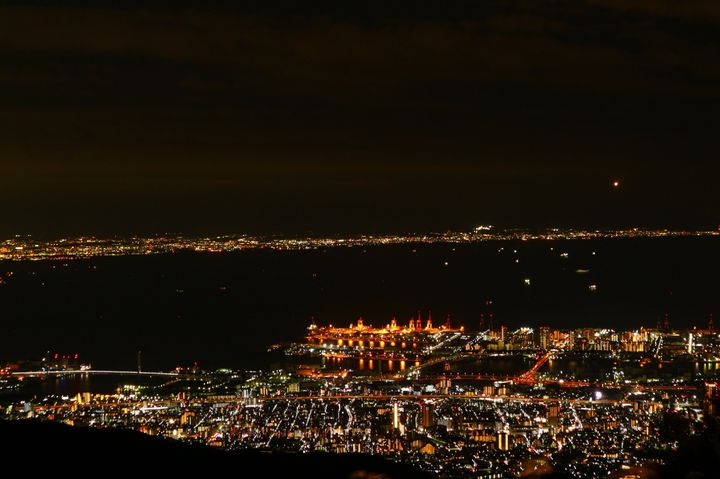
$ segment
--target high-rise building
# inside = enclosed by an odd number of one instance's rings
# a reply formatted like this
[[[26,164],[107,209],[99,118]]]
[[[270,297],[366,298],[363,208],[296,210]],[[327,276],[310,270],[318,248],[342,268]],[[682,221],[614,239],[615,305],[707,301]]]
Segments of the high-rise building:
[[[397,430],[400,426],[399,413],[399,407],[397,402],[393,403],[393,428]]]
[[[421,410],[422,420],[421,424],[423,428],[428,429],[436,424],[435,416],[433,406],[431,403],[422,403]]]
[[[498,450],[503,451],[508,451],[510,448],[510,436],[508,431],[503,430],[497,432],[496,437],[496,446]]]
[[[551,344],[550,333],[550,327],[539,327],[539,345],[541,349],[545,350],[549,349]]]
[[[560,405],[557,403],[551,403],[548,407],[548,425],[556,427],[559,425],[560,419]]]

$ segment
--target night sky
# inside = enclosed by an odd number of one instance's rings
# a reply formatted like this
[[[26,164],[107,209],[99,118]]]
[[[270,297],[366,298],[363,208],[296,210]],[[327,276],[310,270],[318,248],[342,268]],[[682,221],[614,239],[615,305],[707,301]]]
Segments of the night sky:
[[[714,227],[720,222],[717,150],[720,127],[720,3],[715,0],[663,0],[283,1],[116,1],[74,2],[69,0],[6,2],[0,6],[0,201],[3,207],[0,236],[26,232],[41,236],[174,232],[197,233],[333,233],[431,231],[469,228],[484,223],[513,226],[625,226]]]

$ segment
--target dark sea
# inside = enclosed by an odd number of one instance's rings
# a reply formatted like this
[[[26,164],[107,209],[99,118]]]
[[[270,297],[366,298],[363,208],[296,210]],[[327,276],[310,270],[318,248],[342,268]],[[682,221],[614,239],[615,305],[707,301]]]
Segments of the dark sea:
[[[182,366],[249,368],[269,366],[274,359],[265,352],[272,344],[300,339],[313,318],[319,324],[347,325],[361,315],[366,323],[385,324],[395,315],[402,324],[422,309],[424,318],[431,309],[434,322],[443,322],[449,313],[453,322],[477,330],[482,313],[487,325],[491,313],[495,327],[544,326],[571,328],[590,326],[624,329],[656,325],[659,317],[668,314],[671,327],[704,327],[712,312],[720,328],[720,238],[663,238],[572,241],[491,242],[467,245],[447,244],[341,248],[295,251],[252,251],[233,253],[194,253],[133,257],[113,257],[71,261],[0,262],[0,274],[15,273],[0,288],[0,361],[39,358],[47,351],[78,355],[98,369],[135,369],[138,350],[142,350],[143,370],[165,370]]]

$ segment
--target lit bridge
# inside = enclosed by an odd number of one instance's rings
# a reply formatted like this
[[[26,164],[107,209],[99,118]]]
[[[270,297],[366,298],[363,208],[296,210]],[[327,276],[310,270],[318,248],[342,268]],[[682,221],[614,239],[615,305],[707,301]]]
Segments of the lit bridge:
[[[171,377],[188,376],[190,375],[171,372],[145,371],[109,370],[91,370],[55,370],[45,371],[41,370],[37,371],[24,371],[12,372],[12,376],[17,377],[57,376],[74,375],[111,375],[146,376],[158,376]]]
[[[434,374],[418,374],[420,370],[429,366],[443,362],[448,363],[459,360],[463,360],[472,357],[485,357],[481,355],[474,355],[472,356],[457,354],[447,357],[436,358],[423,363],[419,366],[412,369],[408,377],[414,372],[418,375],[413,380],[422,381],[433,381],[445,379],[487,381],[512,381],[518,384],[523,384],[532,385],[536,383],[538,371],[551,359],[554,351],[548,351],[544,354],[536,358],[535,362],[530,369],[518,375],[506,375],[488,374],[449,372]],[[387,375],[386,378],[392,378],[399,379],[399,375]]]
[[[552,351],[548,351],[538,359],[531,369],[522,374],[513,380],[520,384],[535,384],[537,378],[537,374],[539,370],[552,356]]]

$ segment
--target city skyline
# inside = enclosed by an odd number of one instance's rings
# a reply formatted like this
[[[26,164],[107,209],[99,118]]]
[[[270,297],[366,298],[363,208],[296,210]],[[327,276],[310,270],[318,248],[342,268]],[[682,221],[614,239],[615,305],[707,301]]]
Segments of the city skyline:
[[[17,235],[0,241],[0,260],[57,260],[86,259],[95,257],[170,254],[179,252],[222,253],[265,249],[283,251],[332,248],[370,247],[399,245],[468,244],[488,242],[539,241],[572,241],[632,239],[697,238],[720,236],[720,226],[716,229],[663,229],[640,228],[617,229],[539,228],[497,228],[491,225],[480,225],[468,231],[452,231],[397,234],[323,235],[260,235],[242,234],[202,235],[164,234],[99,237],[91,235],[74,237],[60,236],[53,239],[36,238],[32,235]]]
[[[77,355],[47,352],[41,359],[14,361],[0,367],[0,398],[29,398],[39,386],[45,391],[40,402],[19,399],[3,405],[0,415],[14,421],[51,421],[82,428],[123,429],[228,451],[268,450],[289,453],[349,455],[369,469],[386,466],[368,463],[363,454],[395,460],[415,468],[414,476],[422,471],[437,477],[471,476],[490,479],[521,476],[590,478],[603,477],[674,477],[673,467],[704,470],[712,459],[680,465],[672,459],[679,436],[699,434],[720,403],[718,391],[720,337],[711,320],[705,329],[677,330],[659,322],[657,329],[617,330],[582,327],[565,331],[548,327],[511,329],[493,325],[476,332],[420,312],[406,323],[393,320],[376,328],[359,318],[346,327],[310,324],[305,339],[273,347],[287,356],[285,367],[271,369],[202,368],[196,364],[162,372],[142,369],[139,351],[136,371],[98,370]],[[103,377],[118,385],[114,390],[101,386]],[[202,449],[188,449],[186,453],[199,454]],[[46,435],[54,430],[44,425]]]

